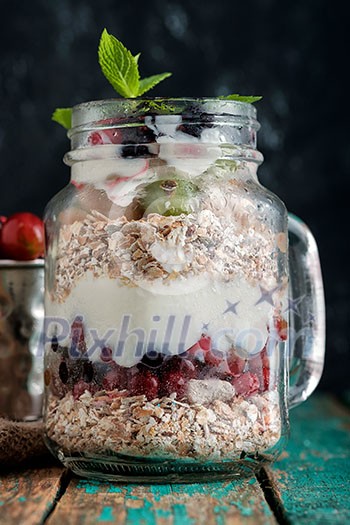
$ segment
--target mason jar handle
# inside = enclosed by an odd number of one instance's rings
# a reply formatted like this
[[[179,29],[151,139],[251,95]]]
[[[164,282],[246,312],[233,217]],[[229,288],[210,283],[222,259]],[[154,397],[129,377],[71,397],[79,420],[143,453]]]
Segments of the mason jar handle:
[[[303,221],[294,215],[289,214],[288,219],[289,254],[289,295],[288,299],[289,325],[288,347],[289,351],[289,389],[288,402],[289,408],[293,408],[307,399],[317,386],[321,377],[323,369],[325,348],[325,307],[322,277],[318,252],[316,241],[309,229]]]

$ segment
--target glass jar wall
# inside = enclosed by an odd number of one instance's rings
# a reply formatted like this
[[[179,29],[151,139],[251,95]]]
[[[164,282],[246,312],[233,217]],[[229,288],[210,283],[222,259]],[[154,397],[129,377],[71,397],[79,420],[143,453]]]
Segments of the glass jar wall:
[[[117,479],[162,480],[193,480],[207,472],[209,476],[219,476],[256,467],[263,461],[273,459],[282,449],[288,427],[286,404],[288,361],[286,357],[288,269],[287,244],[287,213],[282,202],[258,182],[256,171],[263,158],[256,148],[257,115],[251,104],[207,99],[106,100],[77,105],[73,111],[72,150],[65,158],[72,171],[70,184],[51,200],[46,211],[47,250],[45,313],[46,354],[45,359],[46,409],[45,421],[48,445],[61,460],[79,474]]]

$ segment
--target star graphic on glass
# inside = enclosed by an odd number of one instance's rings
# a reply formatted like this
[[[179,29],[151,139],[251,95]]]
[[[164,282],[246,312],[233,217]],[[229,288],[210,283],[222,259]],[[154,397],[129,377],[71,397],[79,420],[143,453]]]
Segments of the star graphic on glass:
[[[312,325],[313,324],[316,322],[316,318],[314,314],[310,313],[307,320],[307,323]]]
[[[222,313],[225,314],[229,312],[232,312],[233,314],[238,315],[236,308],[240,301],[239,301],[235,303],[231,303],[230,301],[226,300],[228,306],[226,310]]]
[[[288,305],[285,309],[284,312],[290,311],[298,315],[300,315],[299,306],[303,299],[304,299],[304,295],[296,299],[288,298]]]
[[[209,329],[209,323],[203,323],[202,330],[202,332],[207,332]]]
[[[259,299],[255,304],[255,306],[256,306],[261,303],[266,302],[273,306],[274,306],[274,303],[272,297],[274,293],[278,290],[279,286],[277,286],[271,290],[267,290],[267,289],[260,285],[259,284],[261,296]]]

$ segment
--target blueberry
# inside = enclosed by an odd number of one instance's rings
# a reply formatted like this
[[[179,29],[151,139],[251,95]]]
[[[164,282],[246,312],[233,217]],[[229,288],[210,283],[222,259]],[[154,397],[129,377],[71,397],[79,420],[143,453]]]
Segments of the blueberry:
[[[69,374],[68,370],[67,365],[64,361],[62,361],[59,366],[59,376],[63,384],[65,384],[67,383],[69,378]]]
[[[58,348],[59,344],[58,346],[58,340],[56,336],[53,336],[51,342],[51,349],[55,352],[57,352]]]
[[[162,365],[164,358],[164,356],[160,353],[153,351],[150,352],[145,354],[142,359],[142,364],[150,368],[158,368]]]
[[[82,378],[86,383],[90,383],[93,379],[94,375],[94,369],[92,364],[91,361],[87,361],[83,363],[82,372]]]
[[[148,147],[145,145],[147,144],[155,142],[155,136],[153,130],[152,130],[146,126],[136,126],[138,127],[122,128],[122,139],[121,143],[126,145],[122,149],[121,155],[123,158],[136,157],[147,157],[150,155]]]
[[[178,126],[177,126],[176,130],[187,134],[197,138],[200,138],[203,128],[201,125],[197,124],[182,124]]]
[[[129,143],[128,145],[122,147],[121,154],[122,158],[144,157],[148,157],[149,155],[149,151],[147,146],[133,143]]]
[[[197,138],[200,138],[202,132],[205,128],[209,128],[213,127],[215,115],[202,112],[203,113],[199,113],[195,105],[190,107],[182,117],[183,121],[177,128],[177,130]]]

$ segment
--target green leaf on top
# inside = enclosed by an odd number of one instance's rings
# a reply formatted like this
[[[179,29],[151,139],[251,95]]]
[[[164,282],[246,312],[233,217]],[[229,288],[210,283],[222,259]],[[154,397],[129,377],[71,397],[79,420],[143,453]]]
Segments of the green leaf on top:
[[[262,99],[262,96],[244,96],[237,94],[233,94],[229,95],[217,97],[220,99],[225,100],[230,100],[243,102],[248,103],[253,103],[258,101]]]
[[[154,87],[159,83],[165,79],[171,76],[171,72],[165,72],[165,73],[154,75],[140,80],[139,87],[139,91],[138,96],[140,96]]]
[[[98,52],[99,63],[103,73],[113,87],[122,97],[129,98],[134,98],[138,96],[139,86],[138,55],[136,59],[131,53],[118,39],[111,35],[104,29],[102,33],[99,45]]]
[[[56,108],[52,115],[52,120],[58,123],[64,127],[64,128],[69,129],[71,128],[72,116],[72,108]]]
[[[104,29],[101,36],[98,52],[100,66],[104,75],[114,88],[122,97],[129,98],[135,98],[143,94],[151,89],[160,82],[169,77],[172,73],[164,73],[140,79],[138,64],[140,53],[135,56],[116,38],[108,33],[106,29]]]

